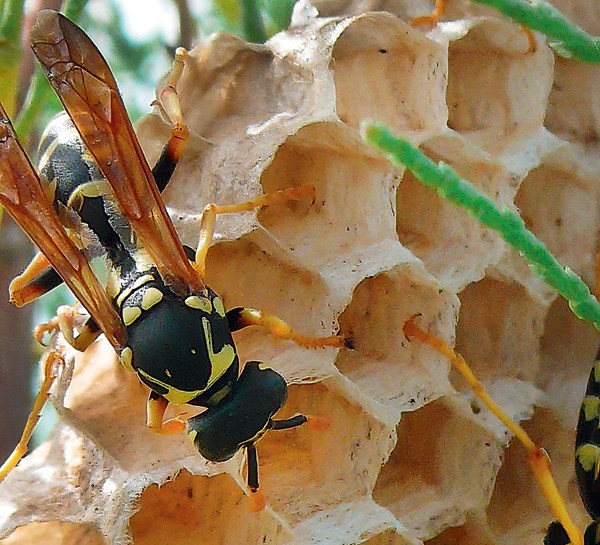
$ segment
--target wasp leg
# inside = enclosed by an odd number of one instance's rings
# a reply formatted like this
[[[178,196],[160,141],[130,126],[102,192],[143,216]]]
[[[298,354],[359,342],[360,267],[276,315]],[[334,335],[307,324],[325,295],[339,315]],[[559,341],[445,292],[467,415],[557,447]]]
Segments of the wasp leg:
[[[315,348],[333,347],[340,348],[346,346],[346,342],[342,336],[336,335],[319,338],[315,338],[302,335],[293,330],[287,323],[277,317],[258,310],[240,307],[228,311],[226,314],[231,332],[250,326],[261,326],[266,327],[273,336],[279,339],[286,340],[290,340],[299,345],[308,348]]]
[[[43,378],[31,412],[28,418],[20,440],[16,447],[10,456],[0,468],[0,481],[1,483],[23,457],[26,453],[28,449],[28,445],[36,425],[40,418],[40,414],[49,397],[49,391],[56,377],[56,368],[63,363],[63,357],[61,353],[54,350],[45,354],[43,361]]]
[[[266,505],[266,500],[263,494],[259,490],[258,465],[258,458],[255,444],[247,445],[247,472],[248,470],[247,481],[248,487],[250,494],[250,499],[251,503],[249,509],[252,512],[258,512],[263,510]]]
[[[259,490],[259,468],[257,451],[254,443],[246,446],[247,452],[247,482],[251,503],[249,509],[252,512],[262,511],[266,505],[266,500],[264,496]],[[285,430],[300,426],[309,421],[308,417],[301,415],[297,415],[288,419],[280,420],[272,420],[270,430]]]
[[[239,213],[252,211],[263,206],[298,200],[305,197],[311,197],[314,201],[314,194],[315,190],[313,186],[308,184],[264,195],[254,200],[243,203],[231,205],[217,205],[213,203],[208,204],[203,211],[198,246],[196,251],[195,268],[202,280],[205,276],[205,262],[207,253],[212,241],[217,214]]]
[[[170,435],[182,432],[186,426],[186,422],[178,417],[164,421],[164,414],[169,403],[167,399],[154,391],[150,391],[149,397],[147,403],[147,426],[155,433],[162,435]]]
[[[413,27],[429,25],[427,26],[435,26],[444,14],[447,6],[448,0],[436,0],[434,11],[429,14],[430,15],[418,17],[410,21],[410,23]]]
[[[403,331],[407,339],[415,338],[431,347],[449,359],[451,363],[467,381],[474,393],[511,432],[523,445],[528,453],[530,465],[543,494],[557,519],[562,525],[574,545],[584,545],[583,536],[581,532],[573,522],[568,512],[563,498],[559,491],[552,474],[550,460],[544,449],[536,445],[527,434],[524,429],[505,413],[491,397],[473,373],[462,356],[458,354],[442,340],[429,333],[423,331],[416,325],[415,320],[420,315],[414,315],[404,324]]]
[[[309,418],[304,415],[297,415],[288,419],[280,420],[272,420],[272,430],[284,430],[293,428],[304,424],[308,422]]]
[[[63,305],[57,309],[57,316],[48,322],[37,326],[34,331],[34,337],[39,344],[44,345],[43,336],[48,333],[51,334],[59,330],[69,345],[81,352],[85,351],[98,337],[102,332],[96,322],[92,317],[88,317],[76,336],[76,310],[80,303],[77,303],[73,306]]]
[[[38,253],[24,271],[12,281],[9,287],[10,301],[18,307],[20,307],[36,299],[61,284],[63,281],[56,271],[51,267],[50,263],[43,254]]]
[[[162,89],[158,95],[158,100],[154,103],[170,121],[172,125],[171,136],[152,170],[153,175],[158,187],[161,192],[165,189],[184,150],[189,137],[189,131],[183,120],[180,103],[176,88],[183,71],[188,53],[184,48],[177,48],[171,71]]]

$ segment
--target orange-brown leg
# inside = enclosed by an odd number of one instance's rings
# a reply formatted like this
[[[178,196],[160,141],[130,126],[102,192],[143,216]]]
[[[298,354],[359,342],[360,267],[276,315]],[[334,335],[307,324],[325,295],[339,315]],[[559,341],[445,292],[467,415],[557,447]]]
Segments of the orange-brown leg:
[[[536,479],[541,488],[543,493],[555,516],[565,529],[573,545],[583,545],[583,535],[579,529],[573,522],[568,512],[563,498],[558,489],[552,474],[550,460],[546,452],[535,444],[520,425],[507,415],[494,401],[473,373],[462,356],[458,354],[444,342],[433,335],[420,329],[415,322],[419,315],[414,315],[406,322],[403,329],[405,335],[409,340],[414,338],[430,346],[449,359],[452,364],[468,382],[474,393],[503,423],[524,446],[528,452],[530,464]]]
[[[339,335],[317,338],[302,335],[292,329],[286,322],[275,316],[253,309],[238,307],[227,312],[227,318],[231,331],[236,331],[245,327],[252,326],[259,326],[267,328],[270,333],[278,339],[294,341],[297,345],[312,349],[330,347],[340,348],[346,346],[344,338]]]
[[[195,267],[201,279],[204,279],[206,268],[205,259],[213,239],[216,217],[218,214],[237,213],[252,211],[263,206],[298,200],[307,197],[311,197],[314,201],[314,187],[311,185],[300,186],[264,195],[251,201],[232,205],[224,205],[208,204],[205,208],[202,215],[198,246],[196,252]]]
[[[413,27],[429,25],[427,26],[435,26],[444,14],[446,9],[448,0],[436,0],[434,11],[428,15],[415,18],[410,23]]]
[[[26,453],[28,449],[28,444],[35,428],[40,418],[41,412],[49,397],[50,389],[57,375],[56,368],[63,363],[63,357],[61,353],[57,351],[50,351],[46,353],[42,362],[43,370],[43,378],[31,412],[28,418],[20,440],[18,444],[10,456],[0,468],[0,482],[2,482],[23,457]]]

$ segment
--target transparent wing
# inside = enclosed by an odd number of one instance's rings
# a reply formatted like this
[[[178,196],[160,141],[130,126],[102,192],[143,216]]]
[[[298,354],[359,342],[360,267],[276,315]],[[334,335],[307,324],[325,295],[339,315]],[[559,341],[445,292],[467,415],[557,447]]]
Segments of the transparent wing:
[[[54,209],[48,199],[41,183],[25,152],[20,145],[6,112],[0,103],[0,202],[17,223],[45,256],[89,313],[114,347],[118,350],[127,344],[126,330],[102,286],[91,269],[87,259],[66,233]]]
[[[79,27],[57,12],[46,10],[39,13],[37,23],[31,30],[30,39],[33,51],[44,68],[50,82],[73,121],[82,138],[113,190],[120,208],[156,265],[163,279],[172,286],[186,290],[189,286],[202,287],[202,282],[187,258],[182,245],[167,212],[127,114],[115,80],[104,58],[90,39]]]

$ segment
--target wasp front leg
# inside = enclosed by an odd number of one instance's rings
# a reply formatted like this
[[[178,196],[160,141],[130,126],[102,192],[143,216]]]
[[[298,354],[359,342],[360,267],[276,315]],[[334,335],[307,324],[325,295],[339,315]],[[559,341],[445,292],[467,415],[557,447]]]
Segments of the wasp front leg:
[[[88,317],[81,327],[77,323],[79,314],[77,311],[79,302],[72,306],[64,305],[57,309],[57,316],[48,322],[37,326],[34,331],[34,337],[39,344],[44,345],[43,337],[47,334],[52,334],[58,331],[62,334],[66,342],[77,351],[83,352],[99,337],[102,332],[98,325],[92,317]]]
[[[147,403],[147,426],[155,433],[162,435],[172,435],[182,432],[186,427],[186,422],[178,416],[172,419],[164,421],[164,415],[169,403],[167,399],[154,391],[150,391],[149,397]]]
[[[313,349],[329,347],[342,348],[348,344],[342,335],[334,335],[326,337],[311,337],[303,335],[295,331],[284,321],[277,317],[258,310],[240,307],[228,311],[226,314],[230,329],[233,332],[249,326],[261,326],[267,328],[270,333],[275,337],[282,340],[289,340],[300,346]]]

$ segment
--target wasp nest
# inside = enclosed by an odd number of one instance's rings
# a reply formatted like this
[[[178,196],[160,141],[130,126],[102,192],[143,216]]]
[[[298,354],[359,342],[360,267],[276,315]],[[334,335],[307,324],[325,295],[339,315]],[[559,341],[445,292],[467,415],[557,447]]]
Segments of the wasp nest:
[[[31,454],[2,484],[0,506],[2,536],[24,525],[3,543],[30,543],[39,535],[44,543],[229,544],[247,543],[412,544],[541,545],[551,514],[534,481],[523,449],[471,394],[446,361],[427,347],[403,337],[402,324],[418,312],[421,326],[457,346],[498,401],[551,454],[558,483],[579,526],[587,524],[573,476],[574,426],[597,342],[593,329],[575,319],[567,308],[498,237],[418,183],[410,173],[394,167],[361,141],[358,130],[363,119],[379,120],[416,143],[431,157],[449,164],[502,206],[517,207],[528,225],[562,262],[591,281],[598,225],[599,127],[598,68],[556,56],[540,35],[536,52],[529,52],[527,38],[516,25],[467,2],[451,2],[448,21],[427,32],[411,28],[407,21],[432,9],[431,3],[406,0],[324,1],[297,5],[293,27],[257,47],[225,34],[216,35],[193,51],[180,86],[185,119],[194,135],[165,197],[185,243],[195,246],[199,214],[207,202],[233,203],[301,184],[314,184],[317,201],[273,205],[256,213],[218,217],[218,238],[208,254],[208,283],[231,306],[245,305],[277,314],[305,335],[328,335],[338,330],[353,341],[353,349],[309,351],[256,330],[235,333],[241,360],[263,360],[281,372],[292,386],[282,417],[300,413],[327,417],[331,426],[325,431],[305,427],[269,434],[258,444],[262,489],[269,503],[260,514],[248,512],[242,454],[223,464],[206,463],[184,436],[158,437],[145,428],[146,388],[117,364],[109,344],[99,341],[84,354],[69,355],[52,397],[62,417],[50,440]],[[169,129],[153,114],[139,125],[139,134],[151,161],[156,157]],[[583,2],[559,2],[571,17],[598,33],[598,8]]]

